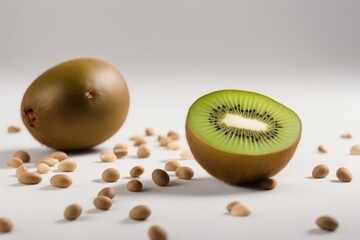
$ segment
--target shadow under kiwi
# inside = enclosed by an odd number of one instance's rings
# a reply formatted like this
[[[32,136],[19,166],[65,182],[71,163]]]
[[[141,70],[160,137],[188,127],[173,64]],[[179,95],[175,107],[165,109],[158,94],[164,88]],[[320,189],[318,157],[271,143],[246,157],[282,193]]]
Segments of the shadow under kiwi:
[[[145,194],[168,195],[198,196],[219,196],[224,195],[243,194],[247,194],[260,192],[264,192],[264,190],[259,189],[256,184],[254,185],[230,185],[216,179],[209,177],[204,178],[194,178],[191,180],[183,180],[175,178],[171,178],[170,182],[168,186],[161,187],[156,185],[150,180],[141,181],[146,191],[137,192],[137,193],[130,192],[127,190],[126,185],[118,185],[114,187],[118,195],[123,196],[128,196],[136,194]]]

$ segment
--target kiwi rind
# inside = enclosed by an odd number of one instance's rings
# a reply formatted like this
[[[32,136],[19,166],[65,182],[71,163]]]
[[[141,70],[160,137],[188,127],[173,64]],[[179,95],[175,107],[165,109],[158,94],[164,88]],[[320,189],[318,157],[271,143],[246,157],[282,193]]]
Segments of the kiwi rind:
[[[29,87],[24,94],[21,107],[21,117],[26,127],[36,140],[47,146],[55,149],[68,151],[89,149],[99,144],[115,134],[125,121],[128,112],[130,99],[127,85],[121,74],[110,64],[102,60],[91,58],[80,58],[61,63],[51,68],[38,77]]]
[[[279,151],[272,152],[265,154],[261,154],[255,155],[232,153],[228,151],[224,151],[218,148],[212,146],[198,137],[190,127],[189,118],[187,118],[185,127],[187,140],[194,157],[201,166],[211,175],[229,184],[244,184],[256,182],[274,176],[286,166],[294,154],[300,140],[301,134],[301,121],[300,124],[300,133],[297,138],[293,143],[293,144]]]

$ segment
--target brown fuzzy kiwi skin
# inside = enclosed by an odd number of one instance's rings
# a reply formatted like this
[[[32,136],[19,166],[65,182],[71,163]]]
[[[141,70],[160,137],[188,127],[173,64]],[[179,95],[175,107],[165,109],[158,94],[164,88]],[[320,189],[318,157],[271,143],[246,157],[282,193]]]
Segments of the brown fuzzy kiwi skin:
[[[207,144],[195,135],[193,131],[190,128],[188,122],[186,122],[186,136],[190,149],[198,163],[210,174],[216,178],[230,184],[238,185],[252,183],[272,177],[284,168],[288,164],[294,153],[300,140],[300,135],[296,142],[288,148],[282,151],[264,155],[245,155],[229,153],[215,148]]]
[[[55,149],[68,151],[89,149],[106,140],[118,131],[124,122],[127,116],[130,101],[128,88],[126,83],[122,76],[113,66],[106,62],[98,59],[90,58],[80,58],[64,62],[51,68],[38,77],[28,88],[23,97],[21,107],[21,117],[26,127],[34,138],[44,145]]]

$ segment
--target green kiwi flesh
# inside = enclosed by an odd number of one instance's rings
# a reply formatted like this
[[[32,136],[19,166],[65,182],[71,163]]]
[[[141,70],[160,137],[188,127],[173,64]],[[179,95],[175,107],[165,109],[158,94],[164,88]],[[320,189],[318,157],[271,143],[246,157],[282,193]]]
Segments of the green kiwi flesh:
[[[41,143],[52,148],[63,150],[77,150],[88,149],[106,140],[118,131],[125,120],[128,112],[129,104],[129,92],[125,81],[122,76],[113,66],[106,62],[98,59],[88,58],[81,58],[68,61],[55,66],[45,72],[36,79],[28,88],[23,97],[21,107],[21,116],[24,123],[31,134]]]
[[[272,177],[287,165],[295,151],[301,136],[301,121],[295,112],[278,102],[266,96],[252,92],[237,90],[221,90],[204,95],[194,102],[188,112],[186,124],[186,135],[190,148],[199,164],[213,176],[228,183],[235,184],[249,183]]]

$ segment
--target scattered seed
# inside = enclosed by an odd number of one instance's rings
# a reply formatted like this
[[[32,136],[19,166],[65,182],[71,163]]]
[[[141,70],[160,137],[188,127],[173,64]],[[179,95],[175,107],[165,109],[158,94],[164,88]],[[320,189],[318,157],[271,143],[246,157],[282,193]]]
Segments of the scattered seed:
[[[152,179],[155,184],[159,186],[167,186],[169,184],[170,178],[169,176],[164,170],[160,169],[155,169],[152,173]]]
[[[352,180],[352,175],[350,171],[346,168],[344,167],[342,167],[337,170],[336,175],[340,181],[347,182],[351,182]]]
[[[70,172],[74,171],[77,167],[77,163],[69,159],[68,159],[61,161],[58,167],[59,170],[63,172]]]
[[[19,158],[11,157],[13,158],[11,158],[6,162],[8,166],[13,168],[17,168],[23,165],[23,161]]]
[[[115,197],[116,193],[115,189],[110,187],[106,187],[101,190],[99,192],[97,196],[105,196],[111,198],[109,199],[113,199]]]
[[[38,160],[37,161],[35,164],[36,167],[39,163],[44,163],[50,167],[52,167],[58,163],[59,161],[59,160],[54,158],[48,157],[45,157],[41,158]]]
[[[30,156],[26,151],[20,150],[18,151],[16,151],[13,155],[13,157],[21,159],[24,162],[29,162],[30,160]]]
[[[26,166],[25,165],[21,165],[23,166],[19,166],[16,170],[16,173],[15,174],[17,178],[18,178],[20,174],[27,172],[28,172],[28,170]]]
[[[134,178],[137,178],[141,176],[144,172],[144,168],[141,166],[137,166],[133,167],[130,171],[130,176]]]
[[[68,155],[64,152],[60,151],[56,151],[54,152],[49,156],[52,158],[54,158],[60,161],[60,162],[66,159],[68,159]]]
[[[115,149],[114,152],[115,156],[119,159],[124,157],[127,156],[128,152],[128,150],[126,149]]]
[[[13,224],[11,220],[7,218],[3,217],[0,217],[0,233],[7,233],[11,231],[12,231],[13,227]]]
[[[166,147],[167,147],[168,150],[178,150],[180,148],[180,144],[179,141],[174,140],[174,141],[169,142]]]
[[[350,150],[350,154],[353,155],[360,155],[360,145],[353,145]]]
[[[97,197],[96,197],[93,202],[94,206],[98,209],[104,210],[108,210],[111,207],[112,203],[112,199],[106,196],[102,195]]]
[[[178,161],[172,160],[168,161],[167,161],[165,165],[165,170],[168,171],[176,171],[177,168],[181,166],[181,165]]]
[[[40,174],[33,172],[24,172],[18,176],[18,181],[23,184],[31,185],[40,183],[42,180],[42,178]]]
[[[247,216],[251,214],[251,211],[245,206],[243,204],[239,203],[240,204],[235,204],[231,209],[230,214],[234,216]]]
[[[146,128],[145,131],[146,136],[154,136],[155,134],[154,130],[151,128]]]
[[[164,136],[160,136],[158,137],[159,145],[162,146],[167,146],[172,140],[168,137]]]
[[[140,158],[145,158],[149,157],[151,153],[150,148],[147,144],[144,144],[140,145],[137,151],[137,156]]]
[[[337,229],[339,225],[338,221],[334,218],[330,216],[321,216],[323,217],[319,217],[316,221],[316,223],[321,229],[329,231],[333,231]]]
[[[134,146],[139,146],[143,144],[144,144],[148,143],[143,139],[141,138],[139,139],[134,142]]]
[[[127,150],[128,149],[127,145],[126,145],[122,143],[119,143],[115,145],[113,149],[115,151],[117,149],[126,149]]]
[[[68,175],[62,174],[56,174],[50,178],[50,182],[54,187],[63,188],[67,188],[72,185],[72,180]]]
[[[319,145],[318,147],[318,151],[321,153],[327,153],[328,151],[328,149],[323,145]]]
[[[64,218],[71,221],[76,219],[81,215],[82,211],[82,207],[78,204],[71,204],[65,209],[64,214]]]
[[[194,175],[194,171],[189,167],[183,166],[181,166],[177,168],[175,172],[176,175],[179,179],[188,180],[192,179]]]
[[[232,201],[234,202],[230,202],[226,207],[226,208],[229,214],[231,211],[231,209],[236,205],[241,203],[238,201]]]
[[[165,230],[165,229],[160,226],[156,225],[152,225],[148,230],[148,235],[150,239],[151,240],[167,240],[168,238],[167,234]]]
[[[148,206],[144,205],[139,205],[131,209],[130,213],[129,211],[129,216],[131,219],[138,220],[142,221],[147,219],[150,215],[151,214],[151,210]]]
[[[139,192],[141,191],[143,187],[142,183],[138,180],[136,179],[132,179],[134,180],[130,180],[127,184],[127,187],[128,191],[133,192]]]
[[[275,179],[271,178],[267,179],[265,179],[261,181],[260,180],[259,186],[261,189],[266,190],[270,190],[274,189],[277,185],[277,181]]]
[[[170,139],[175,140],[179,140],[180,139],[180,135],[176,132],[171,130],[167,133],[169,134],[167,135]]]
[[[102,174],[102,179],[107,182],[114,182],[118,181],[119,177],[120,179],[120,174],[118,170],[114,168],[109,168],[105,170],[104,170]]]
[[[10,133],[16,133],[21,131],[21,128],[17,126],[9,126],[7,130],[9,134]]]
[[[346,139],[351,139],[352,137],[351,133],[346,132],[348,133],[344,133],[340,135],[341,138]]]
[[[47,164],[43,163],[39,163],[36,167],[38,172],[41,174],[45,174],[49,172],[51,169]]]
[[[315,178],[324,178],[328,175],[330,170],[329,169],[326,165],[322,164],[315,166],[312,172],[312,176]]]
[[[130,140],[135,141],[136,141],[142,138],[142,137],[138,135],[134,135],[130,137]]]
[[[100,152],[100,157],[101,161],[106,162],[113,162],[115,161],[117,157],[114,153],[108,152],[102,152],[101,154]]]
[[[194,157],[191,151],[189,150],[184,150],[180,153],[180,157],[184,160],[187,160],[194,159]]]

